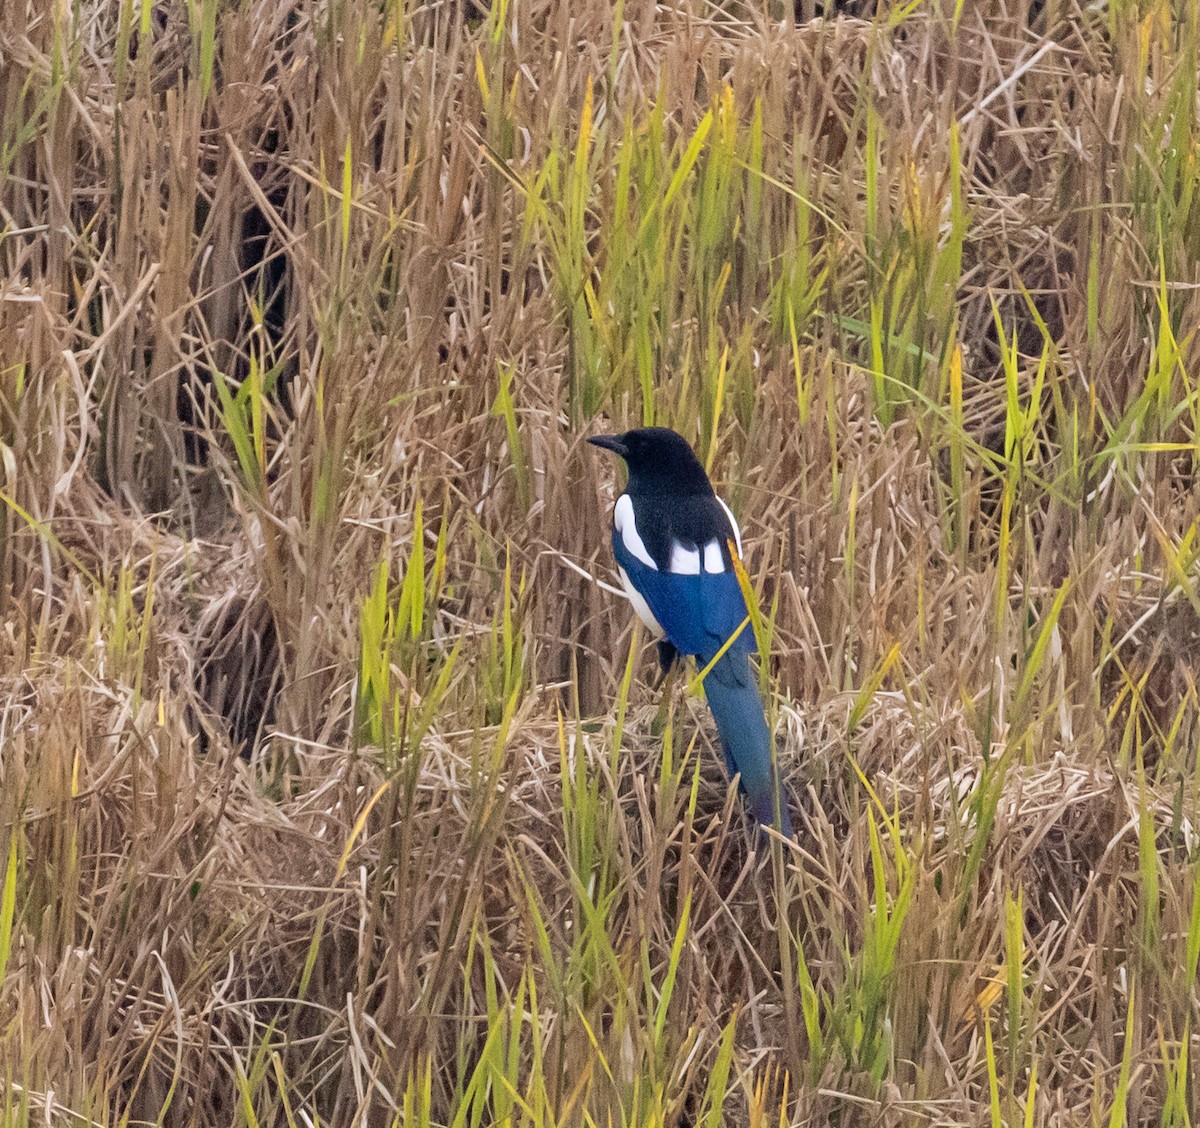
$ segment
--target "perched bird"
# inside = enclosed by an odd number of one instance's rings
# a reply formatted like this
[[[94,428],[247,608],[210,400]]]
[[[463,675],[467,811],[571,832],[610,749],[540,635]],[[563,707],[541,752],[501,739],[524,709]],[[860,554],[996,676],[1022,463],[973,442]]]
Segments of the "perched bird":
[[[732,553],[741,554],[740,531],[729,507],[716,495],[700,462],[683,436],[667,428],[653,427],[593,437],[588,442],[619,455],[628,467],[628,484],[615,504],[612,540],[620,577],[636,613],[657,638],[664,674],[679,654],[694,656],[703,670],[747,617],[747,609],[732,561]],[[757,821],[792,836],[791,821],[772,758],[772,741],[755,678],[747,657],[756,644],[749,624],[704,677],[705,694],[715,719],[729,771],[737,774]]]

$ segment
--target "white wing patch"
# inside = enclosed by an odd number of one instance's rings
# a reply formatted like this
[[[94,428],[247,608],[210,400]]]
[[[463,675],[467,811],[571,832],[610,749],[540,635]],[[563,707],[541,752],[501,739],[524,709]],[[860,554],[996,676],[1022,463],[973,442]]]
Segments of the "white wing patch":
[[[621,538],[626,549],[637,559],[650,568],[658,570],[656,564],[646,548],[636,527],[633,504],[628,494],[622,494],[617,500],[614,511],[614,527]],[[627,589],[629,585],[622,572]]]
[[[673,574],[684,575],[699,575],[701,570],[701,559],[699,550],[695,548],[689,548],[680,542],[676,540],[672,542],[668,571]]]
[[[698,548],[690,548],[678,541],[673,542],[668,570],[673,574],[686,575],[699,575],[702,571],[707,574],[719,574],[725,571],[720,542],[714,539],[703,546],[703,552]]]
[[[718,496],[716,499],[726,513],[733,531],[738,556],[741,557],[743,552],[739,526],[732,512],[724,501]]]
[[[657,620],[643,596],[637,590],[631,582],[625,570],[618,565],[618,572],[627,595],[636,613],[641,620],[656,637],[661,637],[665,632]]]

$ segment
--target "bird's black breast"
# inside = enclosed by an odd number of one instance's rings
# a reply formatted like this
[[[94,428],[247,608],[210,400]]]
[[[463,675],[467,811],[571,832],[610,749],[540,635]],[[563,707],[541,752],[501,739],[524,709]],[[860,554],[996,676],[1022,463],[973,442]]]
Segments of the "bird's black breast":
[[[720,546],[724,566],[728,569],[731,565],[727,541],[734,539],[734,532],[724,509],[714,495],[688,495],[669,497],[655,494],[647,495],[631,495],[636,528],[648,553],[659,570],[665,572],[669,570],[673,544],[677,542],[689,549],[698,548],[716,540]]]

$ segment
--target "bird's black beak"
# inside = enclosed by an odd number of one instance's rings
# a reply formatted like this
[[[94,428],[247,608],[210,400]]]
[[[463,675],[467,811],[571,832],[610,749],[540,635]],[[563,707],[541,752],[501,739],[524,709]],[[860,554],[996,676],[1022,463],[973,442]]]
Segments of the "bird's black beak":
[[[629,453],[628,448],[623,441],[623,435],[598,435],[587,439],[588,443],[613,452],[623,458],[627,458]]]

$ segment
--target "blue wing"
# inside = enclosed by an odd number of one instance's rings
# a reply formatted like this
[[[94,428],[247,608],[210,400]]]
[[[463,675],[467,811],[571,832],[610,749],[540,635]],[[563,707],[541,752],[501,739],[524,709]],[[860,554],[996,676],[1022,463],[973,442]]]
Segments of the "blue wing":
[[[756,681],[746,655],[755,647],[753,632],[747,623],[723,657],[713,666],[705,681],[705,692],[718,729],[730,774],[737,773],[756,818],[765,825],[776,825],[789,838],[793,828],[772,755],[772,743]],[[620,531],[614,525],[613,544],[615,556],[630,585],[641,596],[669,642],[678,652],[695,656],[706,665],[747,618],[746,606],[735,572],[674,572],[654,569],[631,551]],[[705,559],[707,552],[699,552],[699,559]]]
[[[631,553],[618,532],[614,529],[613,546],[616,559],[631,583],[643,597],[668,639],[680,653],[710,659],[747,618],[746,605],[735,573],[731,571],[684,574],[660,571],[650,567]],[[748,623],[730,649],[747,654],[755,648],[753,632]]]

